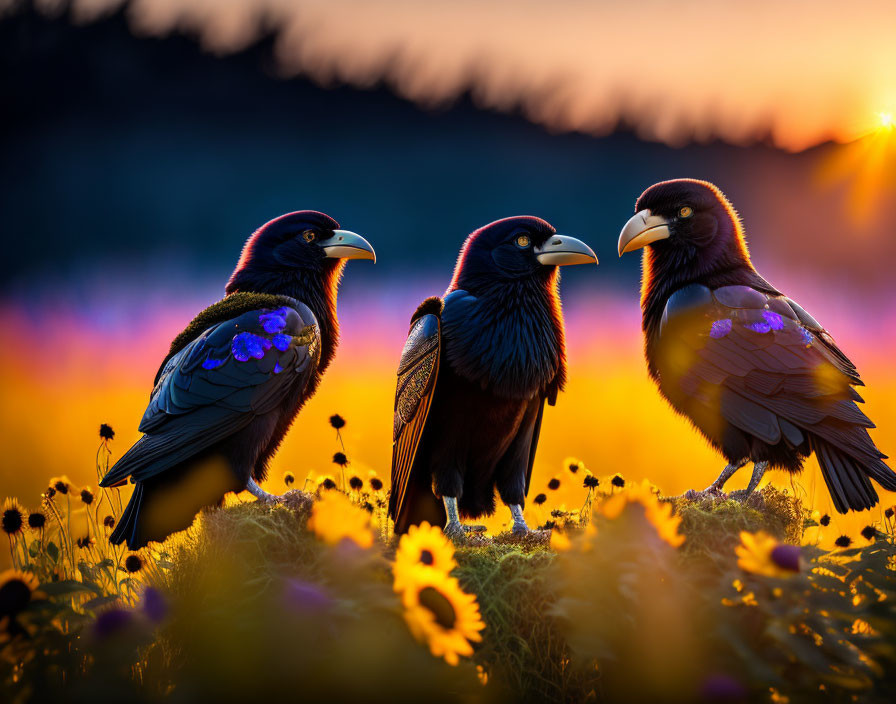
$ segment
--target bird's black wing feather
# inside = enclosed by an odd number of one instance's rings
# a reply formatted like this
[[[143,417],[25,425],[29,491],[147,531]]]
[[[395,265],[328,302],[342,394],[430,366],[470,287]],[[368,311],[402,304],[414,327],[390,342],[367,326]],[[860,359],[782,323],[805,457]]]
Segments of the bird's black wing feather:
[[[441,350],[441,299],[428,299],[418,309],[412,319],[409,334],[399,363],[393,422],[393,450],[391,482],[390,512],[397,524],[402,511],[416,454],[424,431],[438,376]]]
[[[112,486],[131,476],[137,481],[146,479],[189,458],[247,426],[254,417],[275,409],[298,384],[304,386],[310,379],[319,357],[320,337],[317,322],[308,307],[298,303],[296,308],[289,307],[253,310],[210,327],[168,361],[161,372],[140,425],[145,435],[110,469],[101,486]]]
[[[848,504],[854,508],[869,508],[877,498],[864,475],[871,476],[887,488],[896,488],[896,477],[886,465],[866,430],[875,426],[856,404],[862,400],[852,387],[862,383],[855,367],[818,322],[787,297],[770,295],[745,286],[728,286],[711,291],[702,285],[691,285],[670,297],[661,324],[657,349],[661,386],[676,406],[695,419],[723,418],[727,423],[773,446],[783,441],[795,447],[807,443],[815,450],[838,509]],[[856,481],[846,486],[842,470]],[[837,474],[840,481],[832,481],[830,473]]]

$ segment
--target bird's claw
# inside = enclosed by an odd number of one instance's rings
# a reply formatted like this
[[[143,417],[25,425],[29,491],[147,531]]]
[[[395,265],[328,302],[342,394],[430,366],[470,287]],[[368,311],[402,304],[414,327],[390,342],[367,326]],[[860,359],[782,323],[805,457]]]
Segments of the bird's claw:
[[[486,526],[482,525],[466,525],[453,521],[449,521],[443,530],[443,532],[446,536],[455,541],[460,541],[464,540],[467,534],[472,533],[480,534],[486,531]]]
[[[452,521],[447,523],[443,530],[445,536],[454,541],[460,541],[464,540],[466,535],[465,526],[457,522]]]
[[[283,499],[283,497],[279,495],[275,495],[267,493],[257,497],[257,501],[264,505],[271,506],[281,503]]]
[[[684,497],[685,498],[690,501],[696,501],[706,499],[725,498],[727,495],[722,488],[712,485],[701,491],[691,489],[685,492]]]
[[[525,523],[514,523],[512,527],[512,534],[518,536],[526,535],[531,531]]]

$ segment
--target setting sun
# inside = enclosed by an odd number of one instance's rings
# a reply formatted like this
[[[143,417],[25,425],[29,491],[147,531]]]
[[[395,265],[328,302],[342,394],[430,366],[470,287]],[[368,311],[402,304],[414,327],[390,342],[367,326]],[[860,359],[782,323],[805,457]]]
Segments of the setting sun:
[[[892,112],[881,112],[878,113],[880,128],[885,129],[893,129],[896,125],[896,120]]]

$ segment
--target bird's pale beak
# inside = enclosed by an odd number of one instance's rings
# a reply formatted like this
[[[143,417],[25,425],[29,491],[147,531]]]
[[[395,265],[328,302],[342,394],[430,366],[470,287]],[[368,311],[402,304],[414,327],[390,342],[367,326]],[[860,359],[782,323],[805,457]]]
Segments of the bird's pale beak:
[[[320,246],[324,250],[326,258],[349,259],[367,259],[376,261],[375,251],[369,242],[363,237],[355,233],[345,230],[335,230],[333,236],[320,242]]]
[[[569,236],[551,235],[542,246],[533,249],[540,264],[558,266],[591,263],[598,264],[597,256],[589,246],[580,240]]]
[[[670,237],[669,222],[660,215],[653,215],[649,209],[645,209],[638,212],[630,218],[621,231],[618,243],[618,253],[620,257],[625,253],[637,250],[653,242]]]

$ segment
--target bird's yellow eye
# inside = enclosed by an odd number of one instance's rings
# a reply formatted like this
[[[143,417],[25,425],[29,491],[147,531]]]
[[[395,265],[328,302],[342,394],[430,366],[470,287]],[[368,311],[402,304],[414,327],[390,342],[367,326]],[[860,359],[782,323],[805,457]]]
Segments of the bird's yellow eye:
[[[693,213],[693,209],[688,206],[683,206],[679,212],[679,216],[683,218],[687,218],[691,217]]]
[[[519,247],[524,248],[528,247],[530,244],[530,238],[526,235],[521,235],[516,239],[516,243]]]
[[[314,241],[316,237],[316,233],[312,230],[305,230],[302,234],[304,241],[309,243]]]

